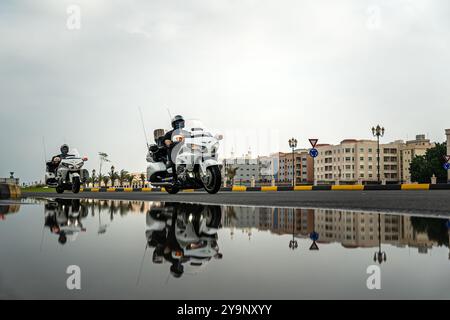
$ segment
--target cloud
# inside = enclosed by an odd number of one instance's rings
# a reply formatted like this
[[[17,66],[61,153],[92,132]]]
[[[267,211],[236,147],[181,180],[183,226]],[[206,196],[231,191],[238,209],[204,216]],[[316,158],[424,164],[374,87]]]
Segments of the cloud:
[[[369,138],[371,126],[379,122],[387,128],[386,140],[411,137],[417,133],[429,133],[433,140],[444,140],[443,129],[449,125],[442,116],[449,106],[450,36],[449,3],[445,1],[388,1],[384,0],[310,1],[283,0],[241,1],[235,0],[213,1],[46,1],[2,1],[0,5],[0,58],[1,134],[0,149],[8,155],[0,163],[0,176],[13,170],[26,180],[39,180],[43,173],[43,154],[42,137],[46,138],[48,153],[55,152],[64,141],[90,156],[89,168],[98,167],[97,151],[110,153],[115,166],[142,172],[145,168],[145,150],[137,107],[143,107],[147,131],[169,125],[166,108],[223,129],[242,128],[248,130],[275,129],[279,134],[279,146],[285,147],[290,136],[297,136],[301,146],[308,146],[308,137],[317,136],[323,142],[336,143],[346,137]],[[81,5],[82,27],[78,32],[66,29],[66,6],[73,3]],[[376,28],[367,27],[376,11]]]

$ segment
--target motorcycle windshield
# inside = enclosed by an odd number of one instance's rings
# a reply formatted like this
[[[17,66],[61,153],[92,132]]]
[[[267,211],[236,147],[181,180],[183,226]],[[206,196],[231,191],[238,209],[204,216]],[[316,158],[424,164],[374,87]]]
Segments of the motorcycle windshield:
[[[70,149],[68,154],[67,157],[68,158],[80,158],[80,155],[77,149]]]
[[[189,119],[185,121],[185,128],[183,128],[187,131],[207,131],[206,128],[201,120],[197,119]]]
[[[189,132],[191,138],[210,137],[214,136],[214,134],[211,130],[211,128],[207,128],[200,119],[189,119],[185,121],[185,126],[184,131]]]

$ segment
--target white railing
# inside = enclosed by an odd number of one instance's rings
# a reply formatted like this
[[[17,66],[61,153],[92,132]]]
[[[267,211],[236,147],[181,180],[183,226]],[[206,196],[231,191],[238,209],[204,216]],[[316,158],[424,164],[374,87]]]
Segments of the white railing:
[[[14,184],[18,185],[19,183],[19,179],[17,178],[0,178],[0,183]]]

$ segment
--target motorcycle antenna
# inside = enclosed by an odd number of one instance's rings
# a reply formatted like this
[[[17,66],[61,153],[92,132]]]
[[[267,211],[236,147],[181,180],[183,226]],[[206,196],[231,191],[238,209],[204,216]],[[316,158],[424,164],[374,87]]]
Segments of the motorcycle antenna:
[[[45,140],[45,136],[42,137],[42,141],[44,152],[44,162],[48,160],[46,158],[47,156],[46,145]]]
[[[148,240],[147,242],[144,253],[140,266],[140,271],[139,269],[138,277],[137,281],[136,286],[139,286],[140,281],[142,273],[144,263],[148,247]]]
[[[138,107],[140,115],[141,121],[142,126],[145,138],[147,149],[149,149],[149,146],[148,139],[144,123],[144,121],[141,108],[139,107]]]
[[[40,252],[42,252],[42,249],[44,241],[44,235],[45,237],[44,233],[45,229],[45,224],[44,227],[42,229],[41,239],[40,248]]]
[[[169,108],[167,108],[168,113],[170,120],[171,122],[172,120],[172,116]]]

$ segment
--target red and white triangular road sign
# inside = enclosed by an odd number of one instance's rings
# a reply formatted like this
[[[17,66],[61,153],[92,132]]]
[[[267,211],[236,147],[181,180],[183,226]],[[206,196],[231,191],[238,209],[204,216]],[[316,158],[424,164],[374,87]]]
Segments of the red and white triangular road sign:
[[[310,145],[311,143],[312,148],[315,148],[317,144],[319,139],[309,139]]]
[[[447,156],[444,156],[445,161],[448,162],[450,161],[450,155],[445,155]]]

